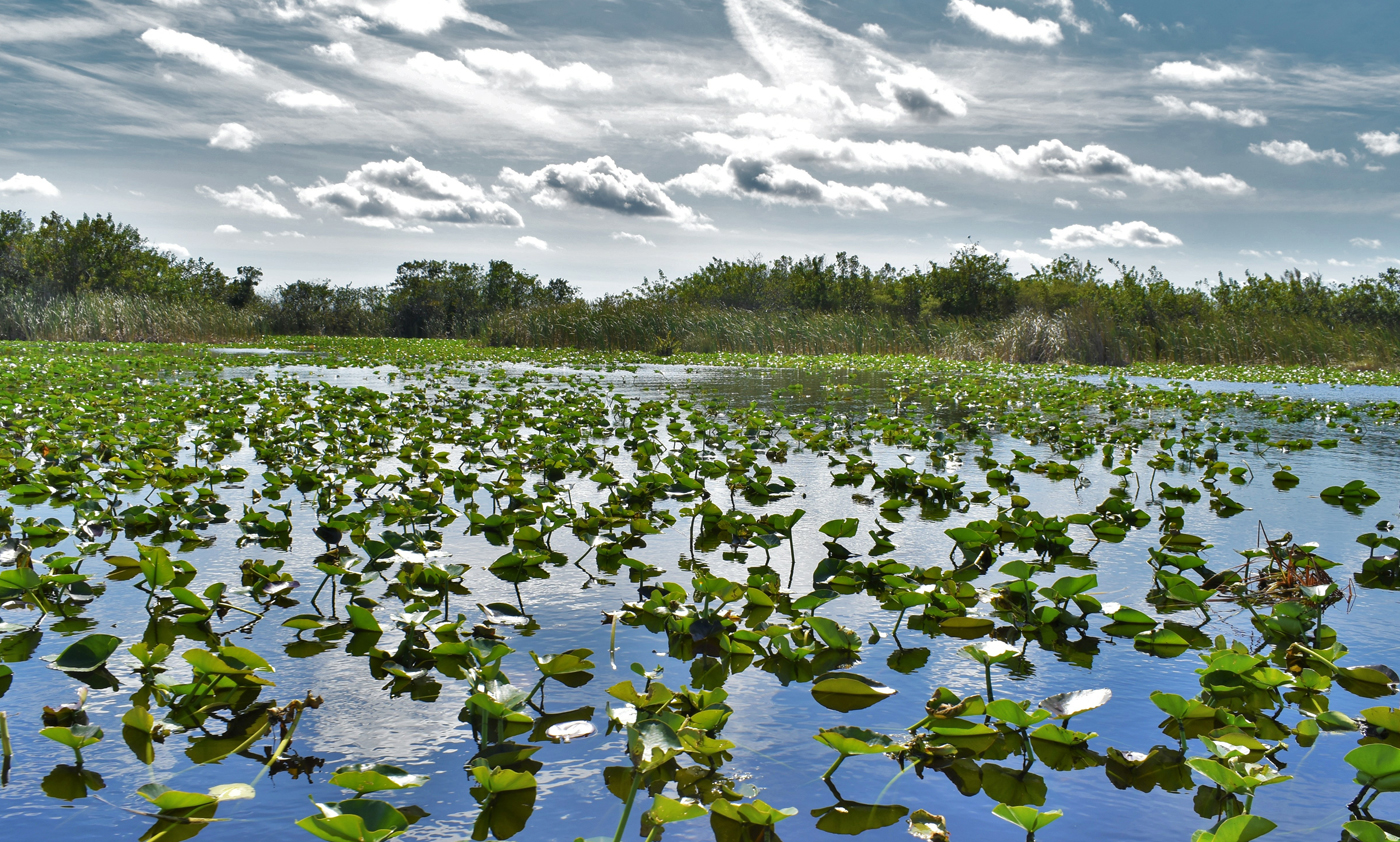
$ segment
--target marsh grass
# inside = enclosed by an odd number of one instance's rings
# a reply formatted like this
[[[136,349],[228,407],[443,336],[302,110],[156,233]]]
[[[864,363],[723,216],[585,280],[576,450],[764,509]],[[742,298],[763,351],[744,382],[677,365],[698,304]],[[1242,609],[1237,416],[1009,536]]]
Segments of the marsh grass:
[[[263,335],[264,315],[252,309],[238,310],[220,302],[200,301],[182,302],[111,293],[86,293],[58,296],[19,292],[0,297],[0,335],[7,339],[34,340],[175,342],[192,341],[247,340]]]

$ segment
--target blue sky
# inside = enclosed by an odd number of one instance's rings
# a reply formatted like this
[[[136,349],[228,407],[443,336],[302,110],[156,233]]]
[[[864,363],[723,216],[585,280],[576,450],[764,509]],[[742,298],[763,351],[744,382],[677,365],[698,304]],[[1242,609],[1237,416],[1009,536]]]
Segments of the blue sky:
[[[869,3],[780,0],[230,0],[7,0],[0,11],[0,207],[75,215],[110,212],[177,254],[203,255],[226,269],[257,264],[273,285],[302,278],[357,284],[387,283],[399,261],[426,257],[478,262],[502,257],[544,277],[566,276],[592,295],[627,288],[659,270],[681,274],[711,257],[849,252],[872,264],[940,261],[967,242],[1006,255],[1019,272],[1061,253],[1160,268],[1177,283],[1298,267],[1341,282],[1400,263],[1400,65],[1394,46],[1400,27],[1393,2],[1136,2],[1117,0],[942,0]]]

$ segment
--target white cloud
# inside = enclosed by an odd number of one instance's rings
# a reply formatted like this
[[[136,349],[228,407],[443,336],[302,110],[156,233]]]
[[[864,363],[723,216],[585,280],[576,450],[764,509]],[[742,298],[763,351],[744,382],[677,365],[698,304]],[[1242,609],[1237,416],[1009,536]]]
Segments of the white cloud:
[[[1154,96],[1155,101],[1174,115],[1195,115],[1203,117],[1208,120],[1229,122],[1244,127],[1253,127],[1265,125],[1268,121],[1266,116],[1260,112],[1249,109],[1227,110],[1199,101],[1186,102],[1177,97],[1168,95]]]
[[[1047,46],[1059,43],[1064,38],[1060,25],[1054,21],[1043,18],[1032,21],[1006,8],[984,6],[969,0],[951,0],[946,13],[951,17],[964,19],[975,28],[993,36],[1017,43],[1036,43]]]
[[[570,205],[598,208],[626,216],[661,218],[692,228],[707,228],[705,218],[688,207],[676,203],[659,184],[650,180],[643,174],[619,167],[610,156],[601,156],[578,162],[551,164],[526,175],[509,168],[502,169],[498,179],[508,189],[517,193],[530,195],[531,201],[543,207],[558,208]]]
[[[208,145],[213,147],[236,151],[247,151],[252,149],[258,141],[260,136],[240,123],[222,123],[216,132],[210,137]]]
[[[943,117],[964,117],[967,113],[967,106],[961,94],[928,69],[918,66],[910,66],[900,70],[891,69],[872,57],[869,61],[870,73],[883,78],[876,86],[881,96],[906,112],[916,116],[935,119]]]
[[[1243,249],[1239,252],[1241,255],[1258,257],[1262,258],[1264,255],[1258,251],[1253,249]]]
[[[1244,68],[1219,62],[1214,68],[1189,61],[1175,61],[1160,64],[1151,71],[1152,75],[1167,81],[1194,87],[1208,87],[1235,81],[1257,80],[1263,78],[1260,74]]]
[[[225,235],[229,235],[241,233],[240,229],[230,224],[219,224],[214,230],[214,234]]]
[[[1400,154],[1400,133],[1395,132],[1385,133],[1378,131],[1372,131],[1356,135],[1371,153],[1383,156],[1392,156]]]
[[[401,161],[388,160],[367,163],[346,175],[344,182],[332,183],[322,179],[316,186],[296,189],[297,198],[305,205],[337,212],[350,221],[369,227],[424,231],[426,223],[485,224],[519,227],[524,222],[517,211],[504,202],[488,197],[481,187],[427,167],[411,156]]]
[[[1060,21],[1068,26],[1073,26],[1081,32],[1086,34],[1092,31],[1092,25],[1076,15],[1073,0],[1038,0],[1038,5],[1050,7],[1057,9]]]
[[[1078,210],[1080,202],[1072,200],[1057,197],[1054,200],[1053,204],[1058,207],[1064,207],[1073,210]]]
[[[510,28],[500,22],[469,10],[464,0],[311,0],[315,5],[323,8],[352,10],[362,18],[385,24],[404,31],[422,35],[438,31],[449,21],[466,22],[494,32],[508,33]],[[342,26],[347,20],[342,18]]]
[[[1350,244],[1354,246],[1363,247],[1373,249],[1380,249],[1383,245],[1381,241],[1377,239],[1369,239],[1358,237],[1350,239]]]
[[[552,91],[604,91],[613,88],[613,78],[608,74],[597,70],[585,63],[573,62],[553,68],[526,52],[511,52],[490,48],[459,50],[462,60],[474,70],[497,82],[508,85]]]
[[[1127,198],[1127,193],[1120,189],[1114,189],[1099,187],[1091,187],[1090,193],[1105,199],[1116,200],[1123,200]]]
[[[195,187],[197,193],[211,199],[228,208],[249,213],[284,219],[294,219],[300,217],[282,205],[272,192],[256,184],[251,187],[240,185],[231,191],[220,192],[202,184]]]
[[[520,247],[532,248],[542,251],[548,251],[549,247],[547,242],[537,237],[525,235],[520,237],[515,240],[515,246]]]
[[[1229,194],[1242,194],[1252,190],[1247,183],[1229,174],[1205,176],[1191,168],[1167,170],[1133,162],[1128,156],[1099,144],[1088,144],[1077,150],[1056,139],[1042,141],[1018,150],[1006,145],[990,150],[978,146],[963,153],[908,141],[856,141],[848,138],[828,139],[809,134],[795,134],[778,137],[736,137],[725,133],[697,132],[690,135],[692,141],[708,152],[747,159],[778,160],[796,163],[819,162],[857,171],[892,171],[915,170],[966,172],[1006,181],[1058,180],[1076,182],[1123,181],[1167,190],[1196,189]]]
[[[1127,13],[1123,13],[1119,19],[1125,24],[1136,30],[1140,30],[1144,27],[1134,15]]]
[[[262,231],[263,235],[270,238],[278,237],[296,239],[303,239],[306,235],[294,230],[288,230],[276,233],[268,231]],[[428,228],[429,232],[432,230]]]
[[[418,53],[405,63],[408,68],[423,75],[447,81],[470,85],[485,85],[485,79],[458,60],[447,60],[433,53],[424,51]]]
[[[175,8],[189,6],[199,5],[202,0],[151,0],[158,5],[169,8]]]
[[[711,164],[703,165],[694,172],[680,176],[666,183],[668,187],[677,187],[697,195],[719,195],[733,198],[752,197],[768,203],[795,205],[823,205],[842,211],[887,211],[889,202],[929,205],[929,199],[921,193],[902,187],[879,183],[866,187],[848,185],[833,181],[823,182],[804,170],[778,161],[730,156],[722,165]]]
[[[1032,269],[1050,264],[1052,259],[1031,251],[1019,249],[1004,249],[999,251],[998,255],[1018,265],[1024,264]]]
[[[888,35],[884,28],[876,23],[868,22],[861,25],[858,31],[864,37],[876,40],[884,40],[888,38]]]
[[[1068,249],[1101,247],[1122,248],[1128,247],[1143,248],[1159,248],[1183,245],[1178,237],[1139,220],[1126,223],[1116,221],[1096,228],[1090,225],[1078,224],[1062,228],[1052,228],[1050,237],[1040,241],[1054,249]]]
[[[152,246],[155,250],[168,253],[182,259],[187,259],[191,257],[191,253],[188,248],[178,244],[170,243],[153,243]]]
[[[178,56],[220,73],[239,76],[248,76],[254,73],[253,61],[243,54],[197,36],[161,27],[146,30],[139,39],[160,56]]]
[[[1344,260],[1338,260],[1334,258],[1329,258],[1327,261],[1328,265],[1343,267],[1354,267],[1354,264]]]
[[[352,104],[333,94],[314,89],[306,92],[302,92],[287,89],[268,94],[268,101],[295,110],[316,110],[323,111],[347,108],[353,108]]]
[[[1340,166],[1346,166],[1348,162],[1346,156],[1334,149],[1314,150],[1304,141],[1298,140],[1283,142],[1274,140],[1258,144],[1251,144],[1249,149],[1252,153],[1261,155],[1291,166],[1314,162],[1327,161]]]
[[[11,177],[0,181],[0,195],[9,195],[23,193],[30,193],[55,198],[61,195],[59,189],[45,178],[21,173],[17,173]]]
[[[334,42],[327,46],[319,45],[312,45],[311,50],[317,56],[336,63],[345,64],[356,64],[358,60],[352,46],[344,42]]]
[[[840,86],[821,81],[795,82],[779,86],[769,86],[740,72],[709,78],[700,91],[709,98],[723,100],[732,105],[759,109],[764,112],[777,112],[802,114],[824,122],[831,120],[886,125],[897,119],[897,112],[857,102]],[[752,117],[773,120],[775,115],[766,113]]]
[[[635,243],[641,245],[654,247],[655,243],[651,241],[643,235],[630,233],[623,231],[618,231],[611,234],[613,240],[629,242]]]

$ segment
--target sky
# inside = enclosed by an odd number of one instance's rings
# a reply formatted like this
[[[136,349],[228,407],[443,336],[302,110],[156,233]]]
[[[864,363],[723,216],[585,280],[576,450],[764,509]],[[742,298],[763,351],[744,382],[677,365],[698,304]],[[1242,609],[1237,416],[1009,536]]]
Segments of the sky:
[[[1400,17],[1389,0],[1320,4],[1291,0],[1151,3],[1122,0],[493,0],[5,0],[0,18],[0,208],[75,216],[112,213],[173,254],[203,256],[228,271],[245,264],[263,268],[265,289],[300,279],[383,285],[404,260],[507,261],[544,278],[565,277],[592,297],[724,259],[847,252],[874,266],[941,262],[966,245],[1002,254],[1020,274],[1061,254],[1159,269],[1178,285],[1297,268],[1340,283],[1400,264]]]

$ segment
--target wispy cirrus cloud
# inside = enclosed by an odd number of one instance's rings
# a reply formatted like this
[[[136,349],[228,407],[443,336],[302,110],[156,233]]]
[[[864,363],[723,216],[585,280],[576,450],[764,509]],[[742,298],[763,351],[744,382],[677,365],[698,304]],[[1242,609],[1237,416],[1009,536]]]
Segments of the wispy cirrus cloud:
[[[205,185],[197,185],[195,189],[198,194],[214,201],[225,207],[242,212],[282,219],[295,219],[300,217],[283,205],[272,192],[255,183],[252,187],[241,185],[230,191],[221,192]]]
[[[147,29],[139,39],[158,55],[180,57],[219,73],[236,76],[250,76],[255,73],[254,61],[242,53],[220,45],[199,36],[162,27]]]
[[[600,156],[583,161],[547,165],[527,174],[508,168],[502,169],[498,179],[505,190],[530,197],[532,202],[543,207],[562,208],[570,205],[595,208],[626,216],[662,219],[691,228],[707,228],[708,220],[689,207],[679,204],[668,195],[663,187],[640,173],[621,167],[609,156]]]
[[[1354,246],[1375,249],[1380,249],[1384,244],[1378,239],[1372,239],[1357,237],[1350,239],[1350,244]]]
[[[518,227],[524,224],[521,215],[508,204],[490,196],[478,185],[430,168],[411,156],[401,161],[387,160],[367,163],[348,173],[343,181],[335,183],[323,179],[314,186],[295,189],[298,200],[309,207],[332,211],[355,223],[374,228],[424,230],[429,223]]]
[[[1313,150],[1306,141],[1296,140],[1286,142],[1274,140],[1261,143],[1250,144],[1249,151],[1291,166],[1317,162],[1326,162],[1345,167],[1348,163],[1346,155],[1334,149]]]
[[[459,21],[475,25],[493,32],[510,33],[510,27],[487,16],[471,11],[463,0],[310,0],[308,5],[325,10],[350,12],[370,22],[386,25],[412,34],[425,35],[440,31],[448,22]]]
[[[1267,116],[1258,111],[1247,109],[1227,110],[1199,101],[1186,102],[1176,96],[1160,95],[1153,98],[1172,115],[1192,115],[1202,117],[1208,120],[1229,122],[1243,127],[1254,127],[1266,125],[1268,121]]]
[[[1033,21],[1018,14],[1008,8],[985,6],[969,0],[951,0],[946,10],[949,17],[966,20],[973,27],[989,35],[1016,43],[1034,43],[1050,47],[1063,40],[1063,33],[1058,22],[1044,18],[1039,18]]]
[[[1183,245],[1182,240],[1173,234],[1163,231],[1141,220],[1124,223],[1116,221],[1098,227],[1082,224],[1071,225],[1064,228],[1052,228],[1050,237],[1040,241],[1054,249],[1071,249],[1109,247],[1114,248],[1163,248]]]

